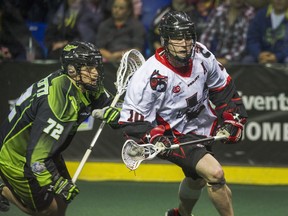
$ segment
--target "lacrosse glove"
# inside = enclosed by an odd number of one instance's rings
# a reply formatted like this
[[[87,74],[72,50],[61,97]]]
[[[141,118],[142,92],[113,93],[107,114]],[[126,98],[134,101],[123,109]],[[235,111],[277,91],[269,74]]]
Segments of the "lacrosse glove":
[[[79,195],[79,190],[77,186],[70,180],[66,179],[61,176],[56,181],[53,187],[53,189],[54,193],[60,196],[66,203],[70,203],[74,198],[78,193]]]
[[[243,126],[246,122],[246,118],[239,118],[239,114],[235,113],[228,112],[224,112],[222,115],[224,120],[223,125],[217,130],[216,135],[219,136],[223,135],[226,136],[226,139],[221,141],[224,143],[227,144],[231,144],[239,142],[241,139],[242,138]]]
[[[92,111],[92,116],[99,119],[104,120],[109,124],[114,122],[118,120],[119,116],[120,116],[121,108],[117,107],[112,107],[108,106],[101,109],[96,109]]]
[[[167,148],[169,148],[171,147],[171,143],[168,137],[164,136],[165,128],[163,125],[159,125],[155,127],[149,132],[149,134],[145,137],[147,137],[149,142],[155,145],[161,144],[160,145],[164,144],[163,145]],[[169,154],[170,150],[167,149],[158,154],[160,155],[163,156]]]

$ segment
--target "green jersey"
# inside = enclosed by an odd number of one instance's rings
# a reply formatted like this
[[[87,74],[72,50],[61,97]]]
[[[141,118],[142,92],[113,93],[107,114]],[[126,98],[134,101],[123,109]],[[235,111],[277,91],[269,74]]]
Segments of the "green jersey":
[[[63,150],[68,147],[79,125],[91,114],[91,110],[97,108],[101,108],[108,105],[110,102],[109,96],[103,88],[96,95],[88,92],[83,93],[77,85],[72,81],[68,75],[63,74],[60,70],[51,74],[38,82],[31,85],[18,99],[15,106],[12,110],[0,129],[0,143],[1,147],[0,156],[0,167],[9,167],[26,179],[32,178],[38,182],[40,187],[49,185],[53,182],[55,177],[60,175],[58,166],[55,162],[55,158],[60,155]],[[5,174],[3,168],[1,171]]]

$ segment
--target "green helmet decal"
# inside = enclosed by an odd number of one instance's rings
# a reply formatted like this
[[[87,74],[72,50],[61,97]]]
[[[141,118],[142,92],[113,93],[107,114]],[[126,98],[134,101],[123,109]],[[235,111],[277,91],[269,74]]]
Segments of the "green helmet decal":
[[[63,49],[63,51],[70,51],[77,48],[79,46],[75,45],[70,44],[66,45]]]
[[[98,77],[97,82],[95,85],[85,83],[81,80],[77,81],[77,85],[83,85],[86,90],[93,91],[99,91],[102,85],[103,85],[104,73],[102,58],[102,56],[99,50],[94,44],[87,42],[73,41],[68,44],[63,48],[62,53],[60,60],[61,60],[61,65],[62,69],[65,74],[68,74],[68,65],[73,65],[76,70],[77,74],[81,75],[81,67],[84,66],[89,66],[96,67],[98,73]]]

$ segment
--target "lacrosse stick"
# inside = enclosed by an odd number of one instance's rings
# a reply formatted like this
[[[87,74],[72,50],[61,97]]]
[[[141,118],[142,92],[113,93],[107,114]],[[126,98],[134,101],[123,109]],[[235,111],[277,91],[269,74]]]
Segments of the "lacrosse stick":
[[[117,92],[110,106],[114,107],[118,101],[121,95],[126,91],[128,83],[130,79],[134,73],[145,61],[144,57],[143,56],[139,51],[135,49],[132,49],[128,51],[123,54],[120,64],[116,74],[117,78],[115,84],[117,91]],[[71,182],[75,183],[86,162],[92,151],[92,149],[96,143],[98,138],[102,131],[105,125],[106,121],[104,120],[103,120],[98,129],[91,143],[89,148],[86,151],[74,175]]]
[[[127,168],[131,170],[135,170],[138,168],[142,161],[147,160],[151,160],[156,157],[159,153],[165,150],[177,149],[178,148],[185,145],[200,144],[205,142],[209,142],[213,141],[222,140],[227,138],[228,137],[222,135],[220,136],[216,136],[195,140],[186,142],[178,144],[174,144],[167,148],[163,143],[159,142],[155,144],[147,143],[149,144],[139,144],[133,140],[130,139],[125,142],[122,148],[122,159]]]

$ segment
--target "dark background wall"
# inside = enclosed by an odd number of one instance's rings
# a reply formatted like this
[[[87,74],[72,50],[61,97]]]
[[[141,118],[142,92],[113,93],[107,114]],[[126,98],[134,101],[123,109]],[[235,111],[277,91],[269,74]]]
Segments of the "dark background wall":
[[[226,67],[227,71],[231,74],[242,97],[248,111],[249,120],[245,127],[244,141],[238,144],[228,146],[217,142],[214,148],[216,157],[224,164],[278,166],[288,166],[288,160],[287,154],[288,150],[288,69],[283,65],[231,65]],[[27,88],[34,82],[39,80],[59,68],[59,63],[46,64],[42,63],[16,62],[5,62],[0,64],[0,72],[1,76],[0,85],[0,122],[9,114],[9,101],[14,100]],[[106,125],[94,148],[89,160],[120,160],[121,147],[124,142],[120,131],[114,130]],[[81,131],[77,134],[72,144],[67,150],[64,155],[68,160],[80,160],[86,150],[89,146],[101,121],[95,120],[91,130]],[[113,93],[115,93],[114,81],[116,80],[116,67],[109,64],[105,64],[105,84],[107,89]]]

